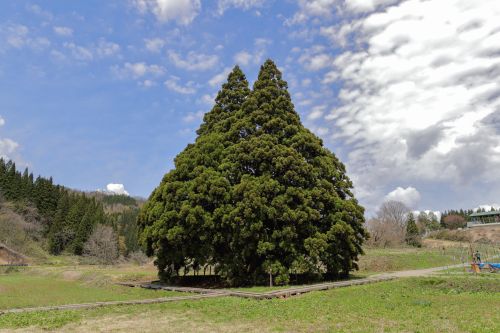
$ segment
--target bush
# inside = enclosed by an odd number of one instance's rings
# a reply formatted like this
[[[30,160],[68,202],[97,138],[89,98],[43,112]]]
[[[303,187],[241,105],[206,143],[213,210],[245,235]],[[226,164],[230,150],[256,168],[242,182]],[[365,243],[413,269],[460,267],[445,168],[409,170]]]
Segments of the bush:
[[[445,228],[450,229],[455,229],[462,228],[466,226],[466,222],[465,218],[459,215],[452,214],[454,215],[449,215],[443,218],[443,224]]]
[[[97,263],[104,264],[112,264],[116,262],[119,256],[117,236],[112,227],[107,226],[98,224],[95,228],[93,232],[84,246],[83,252],[84,256],[90,257],[96,260]]]
[[[140,251],[136,251],[129,254],[129,261],[135,264],[139,265],[143,265],[147,263],[148,263],[149,259],[143,252],[139,250]]]

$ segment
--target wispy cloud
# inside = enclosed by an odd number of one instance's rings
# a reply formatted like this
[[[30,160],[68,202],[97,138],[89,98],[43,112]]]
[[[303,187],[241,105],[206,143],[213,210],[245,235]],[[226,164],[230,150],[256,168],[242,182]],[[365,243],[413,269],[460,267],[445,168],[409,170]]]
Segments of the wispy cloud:
[[[187,55],[183,56],[173,50],[168,53],[170,60],[176,67],[190,71],[205,71],[214,68],[218,63],[219,59],[217,55],[209,55],[202,53],[197,53],[193,51],[189,51]]]
[[[165,86],[170,90],[181,94],[193,94],[196,92],[196,88],[194,86],[194,82],[190,81],[185,85],[183,85],[179,84],[180,78],[173,76],[172,75],[169,79],[164,82]]]

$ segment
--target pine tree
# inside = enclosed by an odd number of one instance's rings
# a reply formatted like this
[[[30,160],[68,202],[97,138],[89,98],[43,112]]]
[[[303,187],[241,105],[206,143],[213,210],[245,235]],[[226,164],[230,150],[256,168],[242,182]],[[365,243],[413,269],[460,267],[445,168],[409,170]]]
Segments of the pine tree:
[[[236,67],[219,93],[214,108],[205,117],[196,141],[175,158],[175,169],[168,173],[143,207],[138,220],[141,232],[141,239],[150,252],[157,255],[157,264],[162,278],[170,278],[176,275],[180,267],[197,268],[208,262],[216,266],[216,271],[232,284],[252,283],[267,280],[270,275],[278,283],[287,283],[292,268],[300,266],[303,272],[322,272],[331,277],[346,275],[357,266],[356,261],[362,250],[361,246],[367,235],[363,227],[364,211],[352,194],[352,184],[345,173],[345,167],[330,151],[323,147],[321,140],[302,126],[287,90],[287,86],[275,64],[269,59],[262,67],[251,93],[240,69]]]
[[[412,246],[421,247],[421,243],[419,231],[416,223],[415,220],[413,213],[410,212],[407,217],[406,228],[406,235],[405,240],[408,245]]]

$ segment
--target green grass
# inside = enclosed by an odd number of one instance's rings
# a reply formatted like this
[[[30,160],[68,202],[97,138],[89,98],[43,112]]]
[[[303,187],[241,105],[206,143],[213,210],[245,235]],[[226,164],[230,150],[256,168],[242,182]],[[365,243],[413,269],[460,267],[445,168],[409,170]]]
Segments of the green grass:
[[[365,249],[366,254],[360,257],[360,273],[369,272],[382,272],[429,268],[434,267],[456,264],[460,264],[463,256],[466,259],[467,254],[466,249],[455,247],[445,249],[445,252],[441,249],[419,248],[369,248]]]
[[[68,280],[50,275],[30,275],[29,271],[15,273],[4,275],[0,275],[0,309],[4,309],[78,303],[119,300],[126,300],[152,298],[178,295],[182,293],[161,291],[157,291],[120,286],[109,283],[101,286],[79,280]]]
[[[188,329],[202,331],[207,327],[215,331],[243,331],[252,329],[262,331],[328,332],[500,332],[500,285],[498,281],[487,276],[466,276],[454,277],[441,276],[429,278],[414,278],[312,293],[284,300],[280,299],[260,301],[237,298],[225,298],[209,299],[191,302],[182,302],[148,305],[104,308],[89,310],[18,314],[11,314],[0,316],[0,328],[21,328],[31,326],[45,328],[68,327],[78,327],[83,323],[95,329],[107,322],[115,322],[118,317],[124,324],[128,320],[132,323],[143,318],[157,321],[157,325],[161,326],[163,318],[169,318],[170,331]]]

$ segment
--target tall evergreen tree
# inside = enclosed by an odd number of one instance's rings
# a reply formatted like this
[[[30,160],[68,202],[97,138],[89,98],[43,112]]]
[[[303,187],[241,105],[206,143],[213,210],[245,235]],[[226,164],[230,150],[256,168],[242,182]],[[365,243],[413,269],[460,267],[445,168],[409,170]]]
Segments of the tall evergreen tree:
[[[421,245],[420,235],[419,230],[415,221],[414,215],[411,211],[407,216],[406,227],[406,233],[405,240],[408,245],[413,246],[420,247]]]
[[[367,236],[363,226],[363,209],[352,195],[352,185],[345,173],[345,167],[330,151],[323,147],[322,141],[302,126],[287,90],[287,86],[275,64],[270,59],[262,66],[252,92],[248,91],[244,77],[238,67],[233,71],[219,93],[214,108],[205,117],[195,144],[190,145],[175,159],[175,169],[168,173],[143,208],[138,220],[141,231],[141,239],[151,252],[158,256],[157,263],[162,277],[169,278],[176,275],[180,267],[188,266],[194,268],[209,262],[215,265],[218,273],[234,284],[264,281],[271,274],[276,283],[287,283],[291,269],[299,268],[304,272],[323,272],[330,276],[346,275],[357,267],[356,263],[363,241]]]

